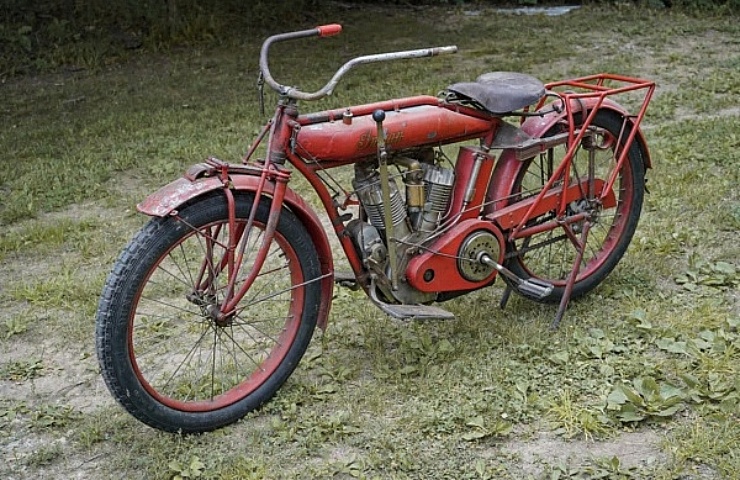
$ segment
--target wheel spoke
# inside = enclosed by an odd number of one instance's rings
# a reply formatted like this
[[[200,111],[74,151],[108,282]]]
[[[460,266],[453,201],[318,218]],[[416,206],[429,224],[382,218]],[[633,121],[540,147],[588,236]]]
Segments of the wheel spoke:
[[[194,353],[196,349],[200,348],[202,340],[204,339],[209,330],[207,327],[196,341],[189,351],[170,376],[161,388],[166,389],[167,387],[177,374],[182,367],[183,367],[190,356]]]
[[[246,322],[235,324],[236,327],[238,327],[252,339],[257,343],[259,342],[245,327],[249,326],[261,335],[271,340],[276,344],[280,343],[279,342],[278,338],[274,336],[267,333],[256,326],[256,322],[254,323],[244,321]]]
[[[190,315],[200,315],[196,311],[190,310],[186,308],[175,305],[161,300],[148,297],[142,295],[141,299],[150,302],[155,303],[162,306],[168,307],[172,309],[177,310]]]
[[[621,119],[600,112],[595,116],[593,125],[597,128],[598,138],[593,139],[592,145],[582,143],[576,150],[570,164],[570,185],[577,185],[580,199],[568,203],[564,216],[585,215],[585,220],[561,226],[568,234],[557,234],[556,229],[534,234],[530,237],[518,239],[510,244],[505,263],[513,272],[524,278],[535,277],[558,287],[549,300],[558,302],[566,280],[573,269],[579,251],[584,251],[576,279],[575,295],[579,295],[597,285],[615,265],[624,252],[634,230],[642,199],[642,175],[636,180],[635,165],[641,165],[637,148],[632,146],[629,157],[615,176],[615,152],[627,136]],[[566,146],[557,146],[525,163],[512,189],[512,196],[518,200],[538,195],[565,156]],[[617,204],[604,210],[598,200],[605,193],[594,189],[595,182],[608,180],[616,176],[612,191]],[[528,222],[527,227],[541,225],[555,218],[552,211]],[[582,245],[580,233],[586,221],[592,226],[586,244]],[[546,136],[559,133],[561,127],[556,125]],[[553,188],[560,188],[565,178],[553,182]],[[588,282],[578,283],[591,278]]]
[[[239,349],[251,362],[255,364],[256,367],[260,368],[262,363],[262,362],[255,360],[253,355],[249,352],[248,352],[242,347],[240,343],[236,341],[233,335],[229,335],[228,333],[224,332],[232,341],[235,347]],[[247,333],[254,341],[254,339],[248,332],[244,332]],[[257,343],[256,341],[255,339],[255,343]]]

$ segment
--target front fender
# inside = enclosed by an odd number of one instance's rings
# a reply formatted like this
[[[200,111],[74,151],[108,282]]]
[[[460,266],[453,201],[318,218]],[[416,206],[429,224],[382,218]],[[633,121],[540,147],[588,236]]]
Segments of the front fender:
[[[517,159],[516,152],[510,149],[506,149],[502,153],[495,167],[486,197],[486,206],[483,214],[489,214],[496,210],[507,206],[506,198],[510,193],[511,186],[523,165],[521,161]],[[532,138],[540,138],[557,123],[566,119],[567,115],[565,110],[559,112],[552,110],[550,106],[545,106],[550,112],[540,116],[529,117],[522,125],[520,129]],[[652,163],[643,133],[639,129],[635,138],[643,161],[645,169],[652,168]],[[599,109],[610,110],[625,118],[634,125],[634,121],[626,109],[617,103],[607,98],[598,107]],[[571,104],[572,113],[578,113],[584,110],[589,111],[598,106],[598,98],[585,98]]]
[[[317,322],[322,331],[326,328],[333,292],[334,280],[333,257],[331,248],[326,234],[321,222],[316,214],[297,193],[286,187],[283,204],[295,214],[307,230],[315,246],[320,263],[322,276],[321,285],[322,298]],[[159,189],[137,205],[137,211],[150,216],[163,217],[171,214],[183,205],[198,197],[213,191],[224,188],[221,178],[215,177],[204,177],[193,180],[182,177]],[[261,180],[259,176],[247,174],[232,174],[229,178],[233,191],[256,191]],[[263,191],[263,195],[271,196],[272,191],[272,182],[265,182]]]

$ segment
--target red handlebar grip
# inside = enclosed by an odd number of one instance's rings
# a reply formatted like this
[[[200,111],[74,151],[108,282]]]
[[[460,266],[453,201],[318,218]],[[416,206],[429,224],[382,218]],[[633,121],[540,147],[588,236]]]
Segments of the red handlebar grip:
[[[342,32],[342,26],[339,24],[327,24],[329,25],[324,25],[317,27],[319,33],[319,37],[327,37],[337,35]]]

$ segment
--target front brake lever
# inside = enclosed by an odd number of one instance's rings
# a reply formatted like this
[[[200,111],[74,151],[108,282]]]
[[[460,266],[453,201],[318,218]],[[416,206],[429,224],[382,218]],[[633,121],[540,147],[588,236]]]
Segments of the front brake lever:
[[[262,71],[260,71],[257,81],[258,97],[260,112],[261,116],[265,116],[264,93],[264,75]]]

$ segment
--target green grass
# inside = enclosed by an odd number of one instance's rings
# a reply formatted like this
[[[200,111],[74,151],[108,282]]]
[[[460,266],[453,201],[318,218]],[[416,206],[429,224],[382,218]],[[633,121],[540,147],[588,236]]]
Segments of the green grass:
[[[659,86],[645,125],[655,169],[648,173],[650,191],[633,244],[619,267],[595,292],[572,305],[559,331],[547,330],[555,309],[513,297],[506,311],[498,309],[499,286],[445,304],[458,318],[449,322],[406,323],[389,320],[359,293],[337,289],[328,331],[315,337],[298,369],[275,399],[240,423],[211,434],[187,437],[163,434],[143,426],[115,405],[100,381],[94,356],[93,317],[104,278],[127,240],[145,219],[135,213],[134,204],[208,155],[237,160],[261,125],[254,88],[259,40],[253,33],[164,53],[149,45],[134,55],[85,71],[13,77],[4,82],[0,145],[7,159],[0,171],[0,436],[2,477],[163,478],[528,478],[737,478],[740,473],[738,417],[740,340],[737,295],[740,278],[736,237],[740,229],[738,83],[740,29],[732,16],[698,18],[678,13],[624,7],[583,9],[563,17],[467,16],[457,9],[358,11],[337,9],[329,20],[346,24],[340,37],[279,46],[273,67],[277,77],[309,89],[319,86],[329,73],[353,55],[458,43],[460,55],[356,69],[341,82],[334,97],[303,108],[316,110],[422,93],[433,94],[453,81],[466,80],[490,70],[519,70],[550,80],[605,70],[657,79]],[[654,461],[629,463],[618,455],[562,457],[557,445],[604,445],[634,433],[655,432]],[[507,448],[544,439],[553,440],[555,452],[533,463],[523,452]],[[306,182],[296,182],[299,193],[308,194]]]

